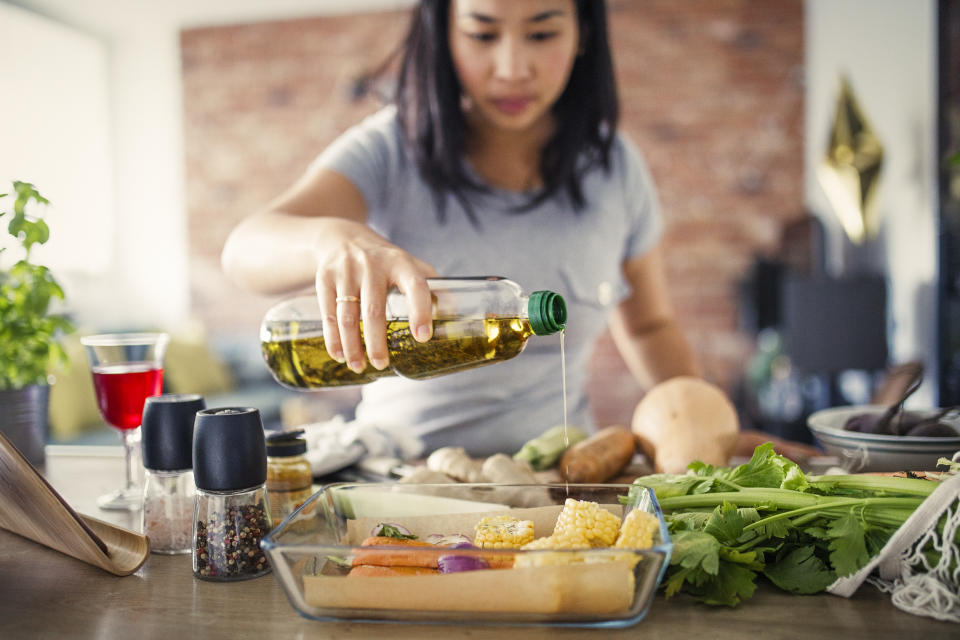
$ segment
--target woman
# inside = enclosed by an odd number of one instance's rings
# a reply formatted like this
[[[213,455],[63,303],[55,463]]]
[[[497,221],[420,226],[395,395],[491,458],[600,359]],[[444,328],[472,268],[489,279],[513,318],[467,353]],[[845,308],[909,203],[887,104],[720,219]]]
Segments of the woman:
[[[323,315],[326,344],[331,356],[360,372],[367,358],[377,369],[388,366],[384,312],[386,291],[396,285],[409,299],[415,339],[426,342],[431,336],[430,299],[425,279],[437,275],[501,275],[519,282],[525,290],[548,289],[563,294],[570,312],[565,337],[569,422],[589,429],[593,426],[585,389],[589,356],[607,323],[631,371],[646,387],[676,375],[698,373],[698,365],[675,321],[667,296],[658,244],[663,225],[653,183],[640,154],[617,129],[617,94],[607,34],[605,4],[596,0],[423,0],[414,10],[404,48],[394,103],[347,132],[319,156],[301,179],[263,211],[243,221],[230,236],[223,252],[223,268],[239,285],[264,293],[285,292],[314,283]],[[388,427],[414,429],[428,451],[444,445],[464,446],[474,456],[512,450],[562,420],[559,336],[531,339],[523,355],[505,363],[425,381],[388,378],[364,386],[357,419]]]

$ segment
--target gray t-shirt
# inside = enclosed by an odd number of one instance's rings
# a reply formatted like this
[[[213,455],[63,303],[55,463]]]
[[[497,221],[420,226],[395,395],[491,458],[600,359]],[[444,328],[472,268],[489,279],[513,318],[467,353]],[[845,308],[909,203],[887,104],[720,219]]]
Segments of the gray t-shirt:
[[[642,157],[632,143],[621,134],[615,138],[610,173],[596,167],[581,182],[587,205],[577,213],[564,197],[557,197],[521,214],[510,209],[526,201],[525,194],[497,189],[471,200],[480,225],[474,226],[455,197],[448,196],[444,223],[439,222],[432,191],[421,178],[403,138],[394,107],[386,107],[347,131],[318,157],[313,168],[329,168],[348,178],[362,193],[368,209],[368,224],[383,237],[430,264],[443,276],[498,275],[514,280],[527,292],[544,289],[561,293],[568,306],[568,319],[564,336],[568,422],[589,431],[594,427],[586,393],[588,363],[597,337],[604,331],[609,310],[628,292],[621,269],[624,261],[649,251],[662,235],[663,223],[654,187]],[[475,456],[511,451],[563,420],[560,335],[530,337],[524,352],[510,361],[422,381],[391,377],[364,386],[356,418],[385,428],[409,430],[423,438],[427,452],[441,446],[462,446]]]

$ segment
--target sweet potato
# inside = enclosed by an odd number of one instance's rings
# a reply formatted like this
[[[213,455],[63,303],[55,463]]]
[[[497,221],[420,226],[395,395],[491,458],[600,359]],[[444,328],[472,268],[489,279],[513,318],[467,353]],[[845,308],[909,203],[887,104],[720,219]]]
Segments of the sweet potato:
[[[601,430],[572,446],[564,453],[560,461],[559,470],[562,477],[569,482],[586,483],[603,482],[617,475],[631,460],[635,452],[636,445],[634,435],[624,426],[611,426]]]
[[[346,577],[391,577],[421,575],[439,575],[439,570],[435,568],[422,567],[416,566],[390,566],[368,565],[360,565],[352,568]]]

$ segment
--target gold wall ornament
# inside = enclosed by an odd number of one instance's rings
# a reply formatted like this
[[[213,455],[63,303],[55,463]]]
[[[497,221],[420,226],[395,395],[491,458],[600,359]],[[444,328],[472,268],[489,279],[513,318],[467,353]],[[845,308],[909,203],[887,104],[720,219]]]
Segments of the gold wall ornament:
[[[826,157],[817,168],[817,177],[829,201],[845,232],[853,243],[860,244],[866,239],[876,236],[879,225],[876,202],[876,195],[883,159],[882,145],[865,117],[853,93],[849,80],[845,76],[841,78],[841,86],[830,134]]]

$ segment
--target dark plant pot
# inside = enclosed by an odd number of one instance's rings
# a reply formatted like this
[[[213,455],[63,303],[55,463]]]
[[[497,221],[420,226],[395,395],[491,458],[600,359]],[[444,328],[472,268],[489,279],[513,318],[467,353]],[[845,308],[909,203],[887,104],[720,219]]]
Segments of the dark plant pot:
[[[42,465],[45,459],[44,449],[48,436],[49,385],[31,385],[20,389],[10,390],[0,390],[0,430],[34,467]]]

